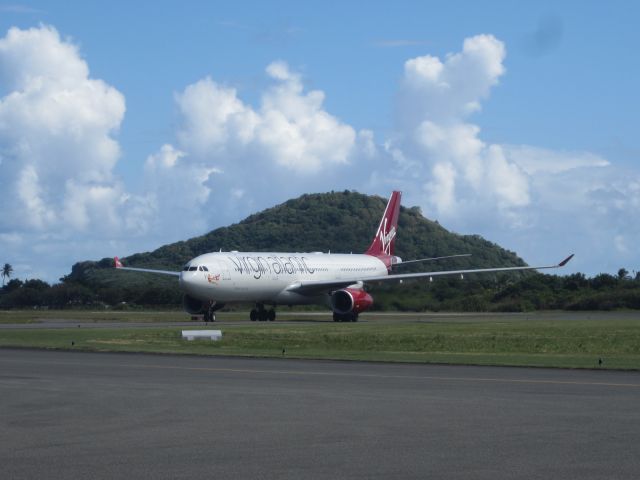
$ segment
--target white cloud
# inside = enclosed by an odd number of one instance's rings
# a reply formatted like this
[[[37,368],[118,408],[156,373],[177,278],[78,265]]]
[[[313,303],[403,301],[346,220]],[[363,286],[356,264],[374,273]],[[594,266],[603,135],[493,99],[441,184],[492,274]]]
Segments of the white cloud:
[[[125,112],[125,101],[121,93],[101,80],[89,78],[89,68],[72,42],[61,39],[55,28],[42,26],[25,30],[13,28],[0,41],[0,84],[6,95],[0,99],[0,150],[3,160],[0,166],[0,176],[6,188],[2,192],[4,208],[0,220],[0,228],[25,228],[37,230],[85,230],[90,227],[103,231],[118,224],[117,207],[125,202],[122,186],[114,178],[112,172],[120,154],[120,148],[113,135],[117,132]]]
[[[256,126],[259,121],[257,114],[237,98],[237,93],[235,89],[218,85],[208,77],[189,86],[181,93],[176,95],[176,99],[182,118],[182,125],[178,133],[180,145],[191,153],[202,158],[208,158],[221,157],[229,154],[240,146],[244,146],[253,139]]]
[[[390,143],[394,158],[404,168],[411,164],[412,178],[421,182],[427,195],[423,197],[425,211],[434,211],[445,218],[460,219],[471,206],[476,213],[481,208],[500,210],[504,218],[517,219],[514,211],[530,204],[529,182],[525,171],[507,156],[501,146],[487,144],[480,139],[480,127],[467,121],[467,117],[481,108],[481,101],[488,97],[491,89],[505,72],[503,62],[506,55],[504,44],[491,35],[479,35],[465,40],[461,52],[447,55],[444,60],[428,55],[414,58],[406,61],[398,99],[398,130]]]
[[[455,195],[455,182],[457,174],[455,169],[451,163],[446,162],[444,163],[438,163],[433,166],[432,173],[433,179],[424,186],[429,195],[431,203],[436,206],[438,211],[445,214],[455,211],[457,207],[457,203]]]
[[[126,192],[121,181],[114,176],[113,170],[120,156],[120,147],[115,137],[125,114],[125,100],[120,92],[102,80],[90,77],[89,68],[73,41],[61,38],[55,28],[48,26],[26,29],[12,28],[0,40],[0,174],[2,208],[0,212],[0,248],[11,263],[24,266],[23,274],[45,274],[46,280],[57,280],[52,271],[63,272],[75,261],[103,254],[97,246],[107,244],[114,238],[138,238],[150,227],[155,208],[148,198],[134,196]]]
[[[610,165],[610,162],[600,156],[590,152],[578,152],[556,151],[548,149],[526,145],[502,145],[505,154],[508,159],[518,165],[523,171],[529,175],[533,175],[541,173],[549,173],[554,174],[578,168],[589,167],[604,167]]]
[[[478,35],[465,39],[461,52],[447,55],[444,61],[430,55],[413,58],[404,63],[404,72],[399,99],[399,116],[402,122],[403,128],[411,128],[426,120],[441,122],[457,122],[480,109],[480,101],[489,95],[490,88],[498,83],[498,78],[506,72],[503,63],[506,54],[504,44],[491,35]]]
[[[201,213],[210,197],[211,190],[209,184],[211,177],[223,172],[218,168],[188,161],[188,157],[186,153],[177,149],[171,145],[165,143],[157,153],[149,156],[145,164],[145,176],[146,182],[145,189],[152,205],[156,208],[159,214],[154,229],[165,234],[171,233],[173,238],[182,228],[182,233],[191,234],[201,233],[206,227],[206,217]]]
[[[267,65],[266,72],[275,82],[262,96],[260,108],[255,109],[240,100],[235,89],[223,86],[207,78],[190,85],[175,97],[182,116],[182,123],[178,136],[180,148],[198,158],[221,165],[233,162],[248,162],[253,158],[282,167],[296,174],[312,174],[328,166],[348,163],[356,145],[356,132],[352,127],[341,122],[323,109],[324,93],[318,90],[305,93],[300,75],[291,71],[286,63],[279,61]],[[370,143],[366,142],[365,147],[370,149]]]
[[[500,145],[491,145],[487,150],[486,186],[488,186],[488,190],[494,194],[498,202],[498,206],[507,208],[512,207],[521,207],[530,204],[528,179],[516,164],[508,161]]]

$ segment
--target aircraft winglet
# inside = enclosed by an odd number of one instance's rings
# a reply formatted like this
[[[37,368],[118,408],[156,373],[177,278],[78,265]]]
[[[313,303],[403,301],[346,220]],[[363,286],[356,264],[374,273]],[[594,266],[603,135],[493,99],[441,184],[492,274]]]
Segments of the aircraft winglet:
[[[558,264],[558,267],[562,267],[566,265],[574,256],[574,254],[572,254],[570,255]]]
[[[115,268],[122,268],[123,266],[118,257],[117,256],[113,258],[115,259],[114,260]]]

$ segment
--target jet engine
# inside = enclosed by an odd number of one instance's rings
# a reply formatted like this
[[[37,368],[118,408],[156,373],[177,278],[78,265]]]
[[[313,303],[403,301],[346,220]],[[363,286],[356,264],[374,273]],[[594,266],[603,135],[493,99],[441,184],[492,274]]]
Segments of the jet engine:
[[[346,288],[333,292],[330,297],[331,307],[334,312],[334,321],[356,321],[359,313],[368,309],[373,305],[373,298],[365,290],[350,288]]]

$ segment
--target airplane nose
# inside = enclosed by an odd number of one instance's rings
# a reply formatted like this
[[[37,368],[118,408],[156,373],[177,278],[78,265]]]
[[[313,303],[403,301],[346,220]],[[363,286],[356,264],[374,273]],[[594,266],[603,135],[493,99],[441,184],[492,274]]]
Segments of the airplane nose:
[[[180,286],[185,290],[194,285],[195,281],[195,277],[194,272],[182,272],[180,273],[179,282]]]
[[[196,295],[200,292],[201,293],[204,287],[202,279],[202,272],[194,271],[187,271],[185,272],[181,272],[179,279],[179,284],[182,290],[193,295]]]

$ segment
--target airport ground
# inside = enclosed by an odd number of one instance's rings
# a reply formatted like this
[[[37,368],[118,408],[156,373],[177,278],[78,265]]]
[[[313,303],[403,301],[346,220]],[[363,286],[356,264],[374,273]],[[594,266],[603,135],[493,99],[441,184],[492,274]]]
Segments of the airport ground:
[[[154,478],[241,478],[282,479],[391,478],[636,479],[640,466],[640,372],[482,367],[188,356],[0,349],[0,461],[3,478]]]
[[[219,321],[206,327],[223,330],[223,338],[220,342],[202,341],[187,342],[181,338],[181,330],[204,328],[203,322],[191,322],[182,312],[121,312],[49,311],[0,312],[0,346],[46,348],[91,351],[126,351],[228,356],[274,357],[436,363],[640,370],[640,312],[542,312],[518,314],[463,314],[441,313],[433,314],[368,313],[363,315],[358,323],[335,324],[328,313],[280,311],[277,322],[249,322],[245,313],[221,312],[218,316]]]

